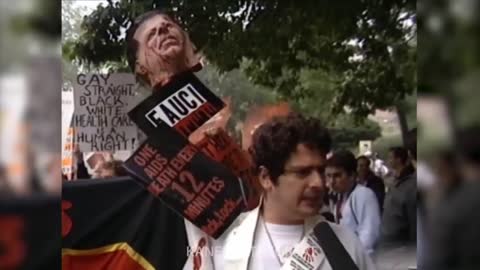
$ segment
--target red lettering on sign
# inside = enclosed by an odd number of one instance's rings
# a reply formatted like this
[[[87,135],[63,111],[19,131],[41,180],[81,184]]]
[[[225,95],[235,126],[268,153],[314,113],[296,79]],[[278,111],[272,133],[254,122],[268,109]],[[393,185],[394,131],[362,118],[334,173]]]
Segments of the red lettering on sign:
[[[24,228],[24,221],[22,217],[16,216],[4,216],[0,218],[0,228],[2,228],[0,231],[0,250],[3,250],[3,254],[0,254],[0,269],[18,269],[21,265],[25,258],[26,252],[26,245],[23,238]]]
[[[214,212],[214,218],[210,218],[207,220],[207,224],[203,226],[202,227],[201,229],[205,232],[210,235],[215,235],[216,232],[223,226],[225,222],[242,202],[242,198],[240,198],[235,201],[231,199],[225,199],[223,207]]]

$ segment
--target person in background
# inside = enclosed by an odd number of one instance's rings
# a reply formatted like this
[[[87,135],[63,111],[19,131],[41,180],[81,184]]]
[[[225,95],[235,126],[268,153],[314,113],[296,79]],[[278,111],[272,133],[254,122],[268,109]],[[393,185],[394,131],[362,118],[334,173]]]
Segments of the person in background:
[[[78,144],[75,144],[74,149],[74,161],[76,165],[75,168],[76,172],[75,173],[75,179],[90,179],[91,177],[85,164],[85,162],[83,158],[83,154],[80,150]]]
[[[107,179],[105,178],[119,177],[126,176],[128,175],[126,171],[123,167],[123,162],[118,160],[108,160],[110,161],[105,161],[100,163],[96,169],[95,171],[94,178]]]
[[[431,217],[428,224],[427,224],[431,239],[428,250],[430,255],[425,269],[431,270],[468,269],[480,269],[480,249],[477,247],[480,242],[480,216],[479,216],[480,202],[480,126],[472,126],[458,132],[456,143],[458,159],[458,170],[463,181],[459,183],[456,191],[445,198],[436,208],[432,210]]]
[[[357,158],[357,183],[371,189],[375,194],[380,208],[380,212],[383,213],[383,206],[385,195],[385,186],[382,179],[376,175],[374,173],[370,168],[371,162],[366,156],[361,156]]]
[[[416,243],[417,225],[417,188],[416,173],[415,169],[411,163],[407,149],[400,147],[394,147],[389,149],[389,166],[394,170],[395,181],[393,186],[386,195],[384,205],[384,209],[382,219],[382,237],[383,241],[393,243]]]
[[[331,183],[332,188],[339,196],[333,210],[336,222],[351,229],[357,235],[368,254],[372,254],[380,235],[380,221],[381,219],[380,210],[376,196],[372,190],[361,185],[357,184],[356,178],[357,162],[354,155],[349,151],[342,150],[335,153],[327,161],[325,173],[327,181]]]

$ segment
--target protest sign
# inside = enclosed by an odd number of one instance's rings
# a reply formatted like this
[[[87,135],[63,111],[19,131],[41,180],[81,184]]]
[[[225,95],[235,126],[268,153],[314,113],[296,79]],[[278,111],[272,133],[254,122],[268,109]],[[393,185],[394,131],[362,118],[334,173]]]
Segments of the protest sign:
[[[215,134],[206,136],[196,144],[206,156],[217,162],[221,163],[231,170],[234,174],[242,180],[244,190],[243,191],[247,201],[247,209],[250,210],[258,206],[261,190],[258,180],[255,175],[253,162],[249,154],[240,147],[223,129],[219,129]]]
[[[79,74],[74,85],[74,89],[75,111],[73,119],[73,126],[76,132],[75,136],[75,140],[79,145],[81,152],[102,151],[107,151],[114,152],[120,150],[132,150],[135,146],[137,135],[137,130],[134,123],[129,118],[127,113],[133,106],[136,102],[135,89],[135,77],[131,74],[118,73],[114,74]]]
[[[231,98],[227,97],[221,99],[225,102],[226,106],[204,124],[197,129],[192,133],[190,134],[189,139],[190,143],[196,144],[202,140],[206,136],[204,135],[213,131],[221,129],[225,130],[232,115]]]
[[[66,175],[71,175],[73,172],[73,163],[74,129],[70,127],[74,111],[74,98],[73,89],[69,83],[65,83],[62,92],[62,132],[61,136],[62,140],[61,144],[62,154],[62,173]]]
[[[186,138],[198,128],[222,109],[225,105],[223,101],[212,93],[192,72],[185,72],[155,92],[129,112],[130,117],[147,136],[160,133],[166,130],[174,129]]]
[[[359,141],[359,152],[362,156],[363,155],[368,152],[371,152],[372,150],[372,141],[368,140],[363,140]]]
[[[215,238],[220,236],[243,210],[245,205],[242,189],[238,178],[223,165],[210,159],[202,153],[198,147],[194,146],[172,129],[167,129],[160,133],[156,134],[155,138],[150,137],[126,162],[125,168],[133,175],[153,194],[158,197],[169,206],[209,235]]]

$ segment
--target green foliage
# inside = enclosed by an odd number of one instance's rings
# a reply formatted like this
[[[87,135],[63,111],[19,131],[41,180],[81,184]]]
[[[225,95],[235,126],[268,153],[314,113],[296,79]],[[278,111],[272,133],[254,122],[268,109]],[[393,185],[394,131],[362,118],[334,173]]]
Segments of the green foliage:
[[[376,52],[392,42],[388,41],[375,41],[375,30],[383,33],[385,29],[370,29],[371,33],[362,38],[359,28],[359,21],[368,21],[370,17],[384,18],[389,8],[396,8],[397,12],[411,4],[398,1],[376,7],[373,3],[352,2],[346,10],[343,1],[328,2],[308,1],[296,2],[278,1],[193,1],[186,5],[186,1],[130,1],[122,0],[117,3],[98,8],[90,15],[84,18],[79,29],[75,21],[79,18],[75,11],[68,13],[73,19],[68,29],[80,34],[79,38],[66,38],[63,47],[64,58],[88,66],[101,66],[112,71],[126,70],[123,33],[134,17],[155,7],[162,7],[173,12],[176,18],[189,33],[194,42],[211,62],[197,76],[220,97],[232,97],[232,118],[229,129],[239,136],[238,124],[242,122],[250,109],[255,105],[272,104],[281,100],[288,100],[294,109],[308,115],[320,118],[332,131],[336,147],[356,148],[359,140],[374,140],[380,136],[380,126],[364,117],[376,107],[389,107],[411,89],[406,86],[396,91],[395,82],[403,82],[402,79],[390,80],[393,75],[403,78],[416,74],[410,61],[416,50],[404,42],[391,54],[381,54]],[[348,104],[357,114],[347,113],[342,109]],[[365,57],[363,61],[351,62],[351,56]],[[404,38],[396,23],[397,41]],[[394,56],[399,59],[386,63],[382,61]],[[346,42],[353,39],[358,41],[356,45]],[[385,84],[389,85],[388,91],[382,90]],[[361,107],[365,104],[369,106],[366,110]],[[390,74],[386,76],[383,72],[389,70]]]
[[[255,106],[259,106],[269,104],[274,104],[278,99],[274,92],[264,87],[258,86],[250,82],[240,70],[236,69],[222,74],[218,69],[211,65],[206,65],[197,75],[205,85],[211,89],[216,95],[223,98],[230,97],[231,99],[232,117],[228,129],[239,138],[241,131],[237,129],[237,125],[242,123],[249,111]]]
[[[162,8],[173,13],[178,22],[189,32],[193,41],[213,64],[224,73],[240,67],[250,81],[274,90],[283,99],[302,100],[310,97],[315,90],[302,84],[303,70],[322,70],[329,74],[336,74],[334,103],[330,104],[334,113],[341,113],[346,106],[359,118],[363,118],[377,109],[385,109],[393,106],[416,88],[416,70],[415,66],[416,48],[412,42],[416,28],[415,17],[416,1],[410,0],[374,1],[315,1],[245,0],[241,1],[211,0],[188,1],[182,0],[143,1],[121,0],[115,3],[111,0],[106,7],[99,7],[83,21],[81,38],[63,46],[67,57],[96,65],[111,61],[125,63],[123,33],[134,17],[148,10]]]
[[[335,148],[358,149],[358,142],[361,140],[369,140],[374,141],[381,136],[381,131],[380,127],[377,123],[370,120],[367,120],[360,122],[355,121],[355,118],[351,115],[343,115],[338,118],[332,126],[332,136]]]

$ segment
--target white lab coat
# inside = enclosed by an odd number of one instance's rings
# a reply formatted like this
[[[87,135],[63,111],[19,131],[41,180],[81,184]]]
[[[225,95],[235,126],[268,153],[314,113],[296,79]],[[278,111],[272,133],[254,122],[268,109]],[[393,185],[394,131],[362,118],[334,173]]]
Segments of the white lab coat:
[[[199,270],[248,270],[248,266],[257,223],[259,215],[259,206],[255,209],[239,216],[226,233],[216,240],[211,239],[210,248],[214,250],[223,249],[220,253],[213,253],[213,256],[204,256],[208,259],[208,263],[203,264]],[[360,270],[374,270],[376,269],[371,259],[366,253],[359,240],[349,229],[340,226],[336,224],[329,223],[334,232]],[[315,225],[324,220],[322,216],[318,215],[310,218],[305,221],[305,231],[309,232]],[[317,270],[331,270],[331,266],[326,259]],[[187,260],[184,270],[193,270],[192,255]],[[324,256],[323,252],[320,256]],[[189,236],[189,243],[190,241],[190,233]],[[214,256],[220,256],[215,258]]]

